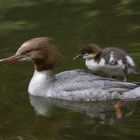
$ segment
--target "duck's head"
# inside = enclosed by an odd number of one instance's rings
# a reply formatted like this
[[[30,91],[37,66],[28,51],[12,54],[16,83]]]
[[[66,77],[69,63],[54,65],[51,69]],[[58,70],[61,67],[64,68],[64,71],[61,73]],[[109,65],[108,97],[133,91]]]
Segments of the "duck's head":
[[[94,58],[93,59],[97,57],[101,52],[101,49],[98,45],[91,43],[89,44],[80,51],[80,54],[75,57],[74,60],[78,59],[79,58],[90,59]]]
[[[10,57],[2,59],[0,59],[0,62],[15,61],[33,61],[36,70],[40,71],[48,69],[52,69],[54,66],[62,57],[61,53],[56,49],[54,43],[53,44],[53,39],[49,37],[37,37],[39,38],[34,38],[27,41],[22,44],[21,47],[17,50],[16,54]]]

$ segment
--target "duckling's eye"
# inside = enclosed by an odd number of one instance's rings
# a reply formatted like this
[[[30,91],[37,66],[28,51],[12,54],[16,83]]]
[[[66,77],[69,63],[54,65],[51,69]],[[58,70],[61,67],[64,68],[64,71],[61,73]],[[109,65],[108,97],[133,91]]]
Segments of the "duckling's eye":
[[[81,53],[83,54],[87,54],[89,52],[85,51],[83,52]]]
[[[83,50],[85,51],[82,51],[83,56],[85,54],[89,54],[89,51],[87,50]]]

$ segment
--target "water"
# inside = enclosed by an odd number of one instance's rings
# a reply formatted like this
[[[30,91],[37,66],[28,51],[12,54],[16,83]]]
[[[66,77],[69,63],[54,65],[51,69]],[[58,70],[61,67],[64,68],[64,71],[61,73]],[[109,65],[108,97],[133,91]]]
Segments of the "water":
[[[0,58],[6,57],[14,54],[17,48],[25,41],[31,38],[39,36],[52,36],[56,41],[57,46],[62,53],[66,56],[62,62],[57,66],[55,71],[58,72],[70,69],[81,68],[85,68],[83,61],[78,61],[74,62],[72,59],[78,52],[83,47],[90,42],[96,43],[103,47],[108,46],[120,47],[127,51],[135,60],[137,65],[140,66],[140,42],[139,38],[140,32],[140,0],[110,0],[106,1],[94,0],[58,0],[60,1],[52,0],[26,0],[22,1],[18,0],[0,0]],[[125,102],[121,112],[116,112],[113,107],[116,101],[90,103],[80,102],[73,102],[61,100],[50,100],[42,98],[30,96],[27,92],[27,88],[34,68],[30,62],[20,62],[18,63],[10,63],[0,64],[0,140],[79,140],[86,140],[95,139],[106,140],[115,139],[123,140],[140,139],[140,109],[140,101],[133,101]],[[128,78],[131,80],[140,82],[140,76],[132,76]]]

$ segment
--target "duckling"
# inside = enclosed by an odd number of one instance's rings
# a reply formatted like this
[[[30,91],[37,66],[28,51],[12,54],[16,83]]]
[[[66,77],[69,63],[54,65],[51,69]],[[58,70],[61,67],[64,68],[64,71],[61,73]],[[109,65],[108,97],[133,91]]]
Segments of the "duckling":
[[[80,54],[73,59],[75,60],[81,58],[85,59],[85,64],[89,70],[93,71],[95,72],[100,71],[111,76],[111,77],[118,76],[124,76],[124,81],[127,81],[128,79],[128,74],[135,74],[136,72],[134,60],[123,50],[118,48],[110,47],[109,47],[102,49],[96,44],[92,43],[89,44],[81,50]]]

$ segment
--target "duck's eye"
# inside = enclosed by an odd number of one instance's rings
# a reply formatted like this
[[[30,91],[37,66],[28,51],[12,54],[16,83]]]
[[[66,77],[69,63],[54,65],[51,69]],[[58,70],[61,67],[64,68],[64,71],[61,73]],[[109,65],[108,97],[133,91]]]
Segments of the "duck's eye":
[[[28,50],[24,53],[30,53],[30,51]]]
[[[30,51],[28,50],[21,53],[23,55],[29,55],[30,53]]]

